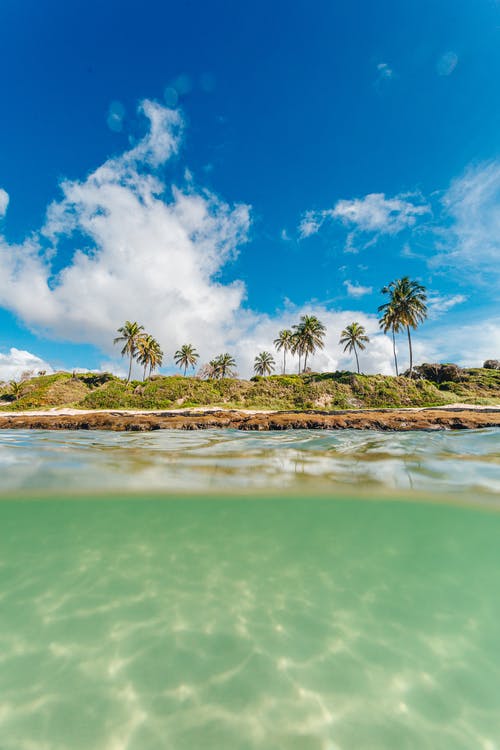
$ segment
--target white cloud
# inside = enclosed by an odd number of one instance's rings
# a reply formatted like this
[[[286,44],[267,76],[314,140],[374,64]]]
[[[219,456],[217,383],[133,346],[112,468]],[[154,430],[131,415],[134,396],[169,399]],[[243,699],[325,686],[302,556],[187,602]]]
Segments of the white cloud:
[[[392,78],[394,74],[393,71],[387,63],[382,62],[377,64],[377,69],[379,73],[379,75],[383,78]]]
[[[63,197],[48,208],[46,222],[41,232],[17,247],[0,240],[0,303],[16,313],[31,327],[66,340],[95,343],[109,355],[113,354],[112,339],[117,327],[126,319],[137,319],[160,340],[166,352],[171,352],[187,340],[196,343],[205,356],[226,346],[245,295],[245,286],[239,281],[223,285],[215,278],[223,265],[234,255],[239,244],[246,240],[250,222],[248,205],[230,206],[208,191],[166,185],[153,170],[179,150],[182,122],[179,114],[151,102],[145,102],[142,107],[150,122],[150,129],[142,141],[120,156],[110,159],[82,181],[66,181],[61,185]],[[62,237],[65,241],[76,236],[80,244],[57,275],[52,276],[52,260]],[[51,248],[44,250],[43,238],[50,240]]]
[[[342,220],[345,224],[355,226],[358,230],[366,232],[378,232],[386,234],[396,234],[408,227],[414,226],[418,217],[430,213],[430,208],[425,204],[416,201],[416,196],[410,195],[402,195],[387,199],[384,193],[371,193],[360,199],[338,201],[334,208],[330,213],[331,217]]]
[[[394,78],[394,72],[387,62],[381,62],[376,65],[377,75],[375,81],[375,88],[380,90],[383,85],[387,82]]]
[[[18,379],[25,371],[32,371],[36,372],[44,370],[48,373],[53,372],[51,365],[36,355],[24,350],[20,350],[15,348],[11,348],[8,354],[4,354],[0,353],[0,381],[6,381]]]
[[[367,295],[372,293],[374,287],[368,286],[363,286],[356,282],[352,283],[348,280],[345,280],[343,283],[346,288],[347,294],[352,297],[357,298]]]
[[[480,367],[486,359],[500,359],[500,318],[496,318],[469,325],[462,326],[458,329],[448,332],[453,341],[455,349],[462,355],[457,358],[458,365]]]
[[[123,123],[125,115],[125,109],[122,103],[118,101],[113,101],[110,105],[108,111],[107,120],[107,124],[110,129],[115,132],[121,132],[123,128]]]
[[[326,217],[324,211],[314,211],[310,210],[305,213],[302,218],[299,225],[299,234],[300,238],[306,238],[318,232],[322,225]]]
[[[464,268],[477,279],[482,277],[490,281],[492,274],[498,284],[500,272],[500,159],[471,167],[459,178],[453,181],[443,197],[443,204],[449,227],[440,231],[441,251],[432,261],[432,265],[448,265],[463,274]]]
[[[124,360],[116,360],[106,360],[100,363],[99,372],[111,373],[117,376],[122,378],[126,378],[128,373],[128,368]],[[137,372],[141,374],[143,370],[142,366],[137,368]],[[132,377],[135,377],[134,373]]]
[[[372,341],[361,357],[363,371],[392,373],[392,351],[390,339],[379,332],[377,318],[354,310],[342,312],[328,310],[317,303],[296,307],[289,303],[273,316],[255,313],[244,306],[246,291],[242,281],[221,282],[219,274],[249,236],[251,208],[242,204],[231,206],[216,195],[197,186],[191,177],[180,185],[169,185],[164,176],[167,163],[181,149],[183,121],[180,113],[147,101],[141,108],[150,126],[143,139],[119,156],[111,158],[84,179],[62,182],[62,197],[49,206],[43,227],[17,246],[0,237],[0,304],[15,313],[31,328],[61,340],[94,344],[103,351],[104,369],[120,369],[118,350],[111,344],[117,328],[127,319],[140,321],[159,340],[166,355],[166,367],[172,364],[172,353],[185,341],[195,344],[204,363],[220,352],[229,351],[237,358],[240,375],[251,375],[255,354],[263,349],[272,350],[272,342],[281,328],[293,325],[302,313],[316,314],[328,328],[326,347],[310,363],[317,370],[349,369],[354,365],[337,344],[342,328],[355,320],[365,326]],[[395,234],[414,224],[431,210],[417,195],[400,195],[390,198],[380,193],[349,201],[340,201],[330,210],[305,214],[301,234],[313,234],[327,218],[348,226],[353,238],[359,235]],[[469,252],[472,242],[466,230],[482,231],[483,208],[476,213],[463,186],[454,185],[447,197],[447,208],[461,238],[460,252]],[[31,354],[14,350],[3,356],[3,377],[10,378],[26,369],[50,369],[50,365]],[[415,342],[416,361],[447,356],[449,341],[437,347],[435,341],[419,335]],[[348,281],[345,287],[354,299],[370,289]],[[498,183],[491,176],[489,188],[475,186],[477,201]],[[488,252],[493,262],[497,246],[491,238]],[[74,250],[70,257],[61,250],[73,242]],[[500,228],[499,216],[487,229]],[[451,298],[434,304],[451,306]],[[54,272],[54,259],[61,270]],[[475,234],[474,250],[479,251]]]
[[[317,233],[328,222],[341,223],[346,229],[344,252],[356,253],[373,245],[383,236],[395,236],[406,231],[401,255],[406,258],[419,259],[434,267],[445,266],[460,274],[467,269],[469,283],[488,282],[500,278],[500,159],[469,167],[462,176],[452,181],[433,211],[429,201],[419,193],[402,193],[389,197],[382,193],[371,193],[359,198],[339,200],[331,209],[305,211],[299,226],[299,237],[305,238]],[[432,242],[437,251],[430,257],[425,251],[417,252],[414,247],[422,246],[422,236]]]
[[[437,62],[436,67],[437,73],[441,76],[449,76],[455,69],[458,63],[458,55],[453,51],[448,51],[440,56]]]
[[[354,252],[356,233],[360,232],[374,235],[375,239],[380,235],[395,235],[405,229],[414,227],[420,218],[431,213],[429,205],[424,202],[419,194],[402,194],[387,198],[384,193],[372,193],[360,198],[339,200],[332,209],[317,211],[307,211],[303,216],[299,226],[299,234],[302,239],[318,232],[324,223],[328,220],[339,221],[351,230],[347,239],[346,250]]]
[[[0,218],[2,218],[6,213],[8,207],[9,201],[9,195],[4,189],[0,188]]]
[[[46,221],[39,234],[29,237],[20,247],[0,241],[0,301],[31,327],[67,341],[95,343],[110,359],[102,367],[117,372],[118,350],[111,344],[117,328],[125,319],[138,320],[159,340],[166,354],[166,366],[172,365],[172,353],[184,342],[193,342],[200,354],[200,363],[225,350],[236,356],[240,375],[251,375],[255,354],[262,349],[272,349],[272,342],[281,328],[292,325],[305,312],[317,314],[328,328],[327,347],[310,364],[319,369],[347,368],[352,365],[337,344],[341,329],[354,320],[359,320],[375,338],[362,359],[364,370],[391,372],[391,345],[378,331],[377,318],[353,311],[331,312],[316,304],[297,309],[290,304],[274,316],[258,314],[244,307],[245,288],[241,280],[223,284],[216,278],[221,269],[235,254],[240,243],[246,241],[250,224],[250,207],[243,205],[230,206],[212,193],[194,187],[191,180],[185,187],[168,186],[154,169],[179,150],[182,127],[181,115],[147,101],[142,107],[152,126],[144,139],[122,155],[110,159],[83,180],[62,182],[62,198],[49,206]],[[67,243],[73,236],[78,245],[59,273],[52,275],[52,262],[62,238]]]
[[[429,295],[427,304],[430,318],[436,318],[445,313],[457,305],[464,303],[468,298],[464,294],[442,295],[435,293],[428,294]]]
[[[446,325],[433,326],[428,329],[423,328],[415,339],[418,343],[416,362],[452,362],[465,367],[480,367],[486,359],[500,359],[500,317],[491,317],[466,325],[450,327]]]
[[[361,369],[367,373],[381,372],[387,374],[392,374],[392,345],[388,337],[379,332],[378,317],[354,310],[332,311],[319,304],[311,304],[298,307],[290,304],[285,310],[273,316],[253,316],[246,321],[241,333],[241,337],[235,344],[235,350],[241,374],[249,374],[252,370],[254,354],[263,350],[273,351],[272,343],[280,329],[291,327],[304,314],[315,314],[326,326],[325,348],[317,353],[308,363],[314,371],[352,370],[355,364],[351,356],[343,353],[339,340],[341,331],[355,320],[365,327],[371,340],[366,349],[360,356]],[[298,359],[287,355],[287,372],[297,372]],[[276,371],[281,372],[282,357],[275,353]]]
[[[390,85],[393,80],[397,78],[397,76],[393,68],[386,62],[380,62],[376,64],[376,73],[373,85],[375,90],[381,95]]]

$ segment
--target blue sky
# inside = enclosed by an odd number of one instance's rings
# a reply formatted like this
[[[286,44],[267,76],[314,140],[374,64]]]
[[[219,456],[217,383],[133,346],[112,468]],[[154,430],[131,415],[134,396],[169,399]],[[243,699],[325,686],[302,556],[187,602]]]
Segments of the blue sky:
[[[485,357],[500,357],[500,152],[500,4],[495,0],[419,1],[240,2],[76,2],[5,0],[0,7],[0,62],[3,73],[0,135],[0,379],[43,361],[47,367],[121,368],[110,341],[124,317],[141,320],[162,342],[170,369],[172,352],[186,340],[196,344],[204,360],[228,348],[235,353],[245,375],[256,352],[270,347],[278,330],[309,310],[321,315],[330,329],[326,351],[312,363],[319,369],[350,366],[336,344],[342,327],[356,318],[366,325],[373,337],[363,361],[364,370],[391,371],[390,342],[375,333],[381,285],[402,274],[417,278],[429,288],[432,316],[416,335],[417,358],[479,364]]]

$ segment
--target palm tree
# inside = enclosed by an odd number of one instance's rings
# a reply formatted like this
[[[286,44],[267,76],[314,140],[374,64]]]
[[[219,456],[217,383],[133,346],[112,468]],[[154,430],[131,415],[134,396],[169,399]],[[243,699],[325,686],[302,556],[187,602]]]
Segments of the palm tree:
[[[129,355],[129,369],[127,379],[127,383],[130,382],[132,363],[136,353],[138,340],[144,331],[144,327],[136,322],[126,321],[124,325],[118,329],[119,336],[114,339],[113,344],[124,343],[121,353],[122,356]]]
[[[379,321],[379,325],[385,335],[390,329],[392,334],[393,353],[395,365],[396,376],[399,376],[396,348],[395,334],[400,332],[401,328],[400,322],[398,318],[397,311],[393,302],[389,302],[379,306],[378,312],[383,314],[382,315]]]
[[[270,375],[275,368],[275,361],[271,353],[266,351],[264,351],[256,356],[254,362],[254,371],[256,374],[261,376]]]
[[[149,358],[155,339],[149,334],[144,334],[139,336],[136,343],[135,357],[138,363],[144,366],[143,379],[144,381],[146,378],[146,371],[149,364]]]
[[[213,377],[221,379],[227,377],[231,377],[235,375],[234,368],[236,367],[236,363],[233,357],[228,353],[223,353],[208,363],[212,369]]]
[[[10,393],[16,401],[23,395],[23,384],[13,380],[9,382],[10,389]]]
[[[278,336],[273,342],[275,347],[277,351],[283,350],[283,375],[286,371],[286,356],[287,352],[293,350],[294,340],[294,335],[290,329],[284,329],[279,332]]]
[[[217,377],[216,370],[214,366],[215,359],[210,362],[202,365],[199,369],[197,375],[198,378],[203,380],[208,379],[213,379]]]
[[[299,331],[294,331],[292,334],[291,348],[291,352],[294,356],[297,355],[299,360],[298,365],[298,373],[301,374],[301,360],[303,353],[303,341],[301,335]],[[298,328],[294,324],[293,328]]]
[[[294,349],[299,355],[299,374],[300,372],[300,364],[301,356],[304,355],[304,371],[307,366],[307,358],[309,354],[313,355],[317,348],[324,349],[324,337],[326,333],[326,327],[313,315],[302,315],[299,324],[293,325],[294,333]]]
[[[339,344],[344,345],[344,352],[348,351],[350,352],[354,351],[356,359],[358,375],[360,373],[359,361],[357,349],[362,350],[366,349],[365,344],[369,342],[369,339],[363,326],[356,322],[353,322],[342,331]]]
[[[425,287],[418,282],[410,279],[406,276],[390,283],[382,289],[382,293],[390,295],[389,303],[385,304],[392,304],[394,310],[394,314],[400,327],[404,327],[407,331],[409,351],[409,376],[412,377],[413,371],[413,355],[410,328],[416,329],[427,317],[427,306],[426,304],[427,296]]]
[[[154,344],[150,353],[149,358],[149,375],[150,377],[153,371],[161,366],[163,362],[163,358],[164,354],[156,340],[154,340]]]
[[[199,358],[199,356],[197,352],[193,346],[189,344],[184,344],[180,349],[175,352],[174,356],[174,360],[177,365],[184,368],[184,376],[186,376],[186,372],[189,365],[194,369],[195,365]]]
[[[151,375],[152,371],[158,367],[160,367],[163,361],[163,353],[159,344],[154,337],[148,334],[143,334],[138,338],[136,346],[136,353],[137,361],[144,366],[143,380],[145,380],[147,368],[149,365],[149,375]]]

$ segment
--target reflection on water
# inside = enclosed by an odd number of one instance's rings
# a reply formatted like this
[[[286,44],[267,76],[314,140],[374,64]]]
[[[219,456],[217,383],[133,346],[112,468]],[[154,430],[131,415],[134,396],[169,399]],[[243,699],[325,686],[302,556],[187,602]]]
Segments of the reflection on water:
[[[428,432],[384,433],[372,431],[298,431],[255,433],[221,430],[190,432],[168,430],[149,433],[18,431],[0,431],[0,490],[37,489],[93,490],[112,489],[179,491],[257,490],[264,488],[328,491],[338,485],[353,485],[357,487],[411,489],[460,493],[500,492],[500,429],[486,429],[472,432]]]

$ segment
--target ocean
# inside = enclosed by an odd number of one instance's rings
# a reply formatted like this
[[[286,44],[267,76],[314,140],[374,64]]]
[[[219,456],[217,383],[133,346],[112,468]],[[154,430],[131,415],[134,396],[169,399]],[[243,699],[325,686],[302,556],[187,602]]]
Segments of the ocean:
[[[500,749],[500,431],[399,433],[306,431],[255,434],[213,430],[141,433],[1,431],[0,435],[0,746],[1,750],[417,750]]]

